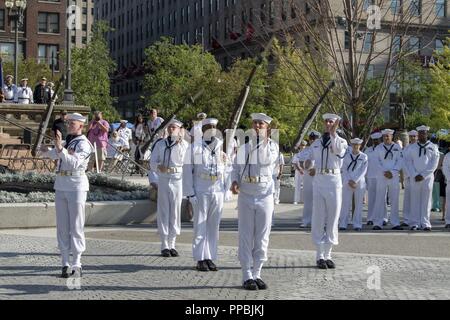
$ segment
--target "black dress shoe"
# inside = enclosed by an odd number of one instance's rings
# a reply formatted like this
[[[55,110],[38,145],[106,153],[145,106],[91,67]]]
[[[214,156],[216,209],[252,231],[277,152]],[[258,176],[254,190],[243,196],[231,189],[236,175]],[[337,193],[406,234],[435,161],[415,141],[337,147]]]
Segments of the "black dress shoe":
[[[68,271],[69,267],[68,266],[64,266],[62,269],[62,272],[61,277],[64,278],[69,278],[70,276],[69,272]]]
[[[373,225],[373,221],[367,221],[367,225]]]
[[[321,259],[317,261],[317,267],[320,269],[326,269],[328,268],[327,265],[326,261],[323,259]]]
[[[426,227],[422,229],[424,230],[422,231],[431,231],[431,227]]]
[[[165,249],[161,251],[161,255],[164,257],[170,257],[171,255],[170,251],[169,249]]]
[[[410,229],[410,230],[415,231],[419,230],[418,229],[418,227],[416,226],[412,226]]]
[[[258,289],[262,290],[266,290],[268,288],[267,284],[261,279],[259,278],[258,277],[255,281],[257,285]]]
[[[196,269],[199,271],[206,272],[208,271],[208,267],[206,261],[204,260],[200,261],[198,261],[197,264]]]
[[[383,229],[379,226],[375,226],[371,229],[374,230],[381,230]]]
[[[357,227],[357,228],[352,229],[355,231],[362,231],[362,228]]]
[[[218,269],[216,265],[214,264],[212,260],[205,260],[206,263],[208,268],[209,268],[210,271],[218,271]]]
[[[81,278],[82,276],[82,268],[80,267],[74,267],[72,271],[71,276],[75,278]]]
[[[179,255],[179,254],[176,249],[172,248],[174,249],[170,249],[170,255],[173,257],[178,257]]]
[[[335,263],[331,260],[329,259],[325,261],[328,268],[330,269],[334,269],[336,268]]]
[[[383,226],[386,226],[387,225],[387,221],[383,221]]]
[[[409,225],[407,223],[403,222],[401,225],[401,227],[408,227]]]
[[[403,230],[403,228],[399,225],[392,227],[392,230]]]
[[[247,290],[258,290],[258,286],[256,282],[252,279],[250,279],[246,280],[243,284],[243,288]]]

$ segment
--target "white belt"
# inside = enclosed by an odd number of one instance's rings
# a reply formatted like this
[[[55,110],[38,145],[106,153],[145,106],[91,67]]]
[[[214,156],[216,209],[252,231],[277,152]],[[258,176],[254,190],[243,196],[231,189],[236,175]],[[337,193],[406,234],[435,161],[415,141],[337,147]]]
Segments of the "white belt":
[[[159,172],[164,173],[172,174],[177,173],[181,173],[182,171],[182,167],[168,167],[159,165],[158,168]]]
[[[253,184],[269,182],[272,177],[264,176],[247,176],[243,178],[243,181],[247,183],[253,183]]]
[[[212,181],[216,181],[221,178],[221,177],[220,173],[219,175],[213,175],[202,173],[197,175],[200,179]]]
[[[60,176],[84,176],[85,174],[85,172],[83,171],[59,171],[56,173]]]
[[[321,169],[319,172],[319,174],[324,175],[336,175],[341,173],[341,169]]]

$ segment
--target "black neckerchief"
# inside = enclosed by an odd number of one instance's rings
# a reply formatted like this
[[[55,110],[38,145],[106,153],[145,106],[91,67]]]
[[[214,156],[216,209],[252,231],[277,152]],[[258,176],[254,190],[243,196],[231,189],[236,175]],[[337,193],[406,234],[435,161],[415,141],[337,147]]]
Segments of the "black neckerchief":
[[[66,137],[65,144],[64,148],[68,150],[70,143],[76,139],[77,138],[83,135],[81,135],[81,134],[79,135],[67,135]],[[61,170],[62,162],[63,161],[59,161],[59,166],[57,171],[59,171]],[[77,145],[80,142],[78,142],[74,144],[73,147],[75,149]]]
[[[358,160],[361,154],[361,153],[356,156],[356,158],[353,158],[353,154],[351,152],[350,154],[351,160],[352,160],[348,166],[347,168],[347,172],[353,164],[352,172],[353,171],[354,171],[357,164],[357,160]]]
[[[386,152],[384,158],[384,159],[388,159],[387,158],[389,154],[391,154],[393,158],[393,154],[392,150],[395,145],[396,144],[392,144],[392,146],[388,149],[383,143],[383,146]]]
[[[419,157],[421,157],[422,151],[423,149],[424,151],[424,155],[426,155],[426,148],[429,144],[431,142],[427,141],[424,145],[421,145],[418,141],[417,143],[419,147]]]
[[[169,151],[169,156],[167,159],[167,167],[169,167],[171,155],[172,149],[172,147],[176,145],[177,144],[175,140],[175,142],[172,142],[172,137],[170,136],[168,136],[166,142],[166,147],[164,151],[163,158],[163,163],[165,163],[166,156],[166,152]]]
[[[202,153],[204,149],[205,148],[210,150],[210,154],[211,162],[209,168],[208,167],[210,176],[217,176],[218,172],[217,162],[216,155],[216,148],[218,141],[215,137],[211,137],[211,140],[204,140],[204,141],[206,145],[203,149],[202,147]]]
[[[331,141],[330,134],[327,132],[322,136],[321,141],[322,148],[321,159],[321,169],[327,169],[328,167],[329,148]],[[326,157],[325,168],[323,164],[324,152],[326,149]]]

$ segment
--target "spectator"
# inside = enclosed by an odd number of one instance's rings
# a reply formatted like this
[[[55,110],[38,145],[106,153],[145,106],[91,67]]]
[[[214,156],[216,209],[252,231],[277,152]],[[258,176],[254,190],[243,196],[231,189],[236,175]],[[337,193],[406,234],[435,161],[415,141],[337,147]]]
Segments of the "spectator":
[[[145,153],[142,153],[140,149],[141,149],[146,140],[149,136],[149,129],[141,114],[139,114],[136,119],[133,130],[133,143],[134,143],[136,147],[135,152],[135,162],[139,164],[142,164],[144,160]],[[136,172],[141,172],[140,168],[136,165]]]
[[[17,94],[15,100],[16,103],[23,104],[32,104],[34,103],[33,98],[33,93],[30,87],[28,87],[28,78],[24,78],[20,80],[21,85],[17,90]]]
[[[67,115],[67,111],[63,110],[60,113],[60,117],[53,122],[52,130],[56,136],[56,130],[60,131],[62,135],[62,140],[66,140],[67,134],[67,128],[66,123]]]
[[[35,87],[33,95],[34,103],[41,104],[46,104],[48,101],[47,81],[48,80],[44,77],[43,76],[40,80],[39,84]]]
[[[124,158],[122,152],[129,146],[128,142],[119,135],[118,131],[114,131],[112,134],[107,147],[107,157],[108,159],[112,159],[111,165],[108,167],[110,168],[109,172],[114,169],[118,161],[120,161]]]
[[[150,118],[147,123],[147,127],[148,125],[150,135],[154,133],[157,128],[163,123],[164,119],[160,117],[158,117],[158,114],[157,109],[151,109],[150,112]]]
[[[128,121],[126,120],[120,120],[120,125],[118,129],[117,130],[119,137],[120,137],[125,141],[125,145],[123,147],[123,151],[129,151],[130,149],[130,143],[132,139],[132,131],[127,126]]]
[[[96,155],[98,162],[98,172],[102,172],[104,162],[107,154],[106,149],[108,142],[109,123],[105,120],[102,119],[102,114],[99,110],[94,113],[94,119],[90,123],[88,129],[88,138],[91,143],[96,147]],[[89,166],[89,169],[92,170],[95,162],[95,158],[94,156]]]
[[[7,75],[5,79],[5,82],[2,87],[3,102],[6,103],[12,103],[17,100],[17,86],[12,82],[14,78],[12,75]]]

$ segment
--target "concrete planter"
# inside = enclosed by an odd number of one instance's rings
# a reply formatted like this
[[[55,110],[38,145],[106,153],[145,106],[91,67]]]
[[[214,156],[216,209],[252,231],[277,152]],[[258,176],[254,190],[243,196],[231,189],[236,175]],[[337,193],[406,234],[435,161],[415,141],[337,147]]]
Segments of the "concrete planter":
[[[120,201],[86,202],[86,225],[90,226],[103,225],[123,225],[137,223],[149,223],[156,220],[156,203],[149,200],[136,200],[134,201]],[[0,204],[0,229],[9,228],[25,228],[52,227],[56,227],[56,212],[54,203],[8,203],[6,204]]]

